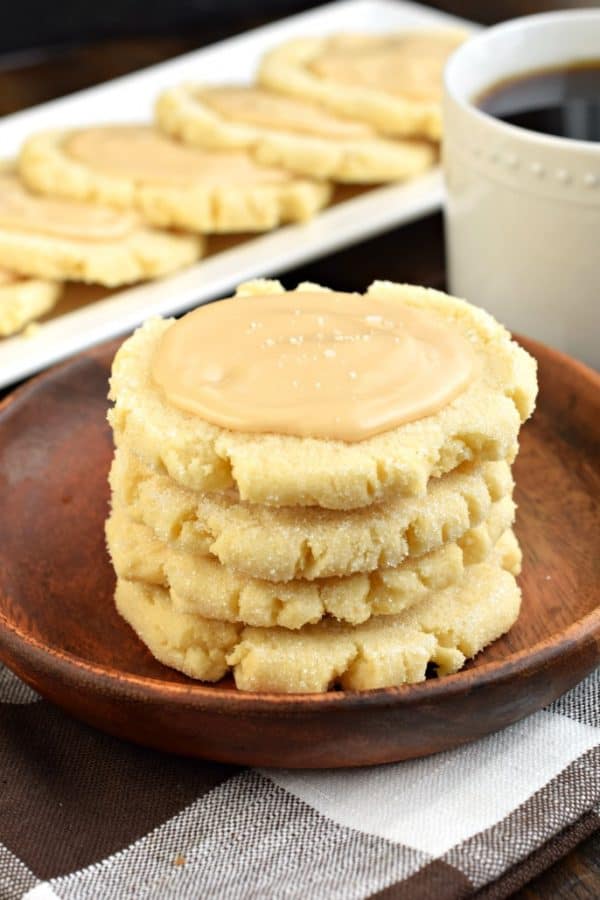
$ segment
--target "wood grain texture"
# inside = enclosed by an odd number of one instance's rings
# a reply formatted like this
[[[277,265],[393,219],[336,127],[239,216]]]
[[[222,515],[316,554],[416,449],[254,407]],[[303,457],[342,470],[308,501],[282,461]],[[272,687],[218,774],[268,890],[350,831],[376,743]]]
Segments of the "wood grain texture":
[[[555,900],[597,900],[600,895],[600,844],[596,833],[589,837],[562,859],[550,867],[533,882],[527,885],[513,895],[514,900],[544,900],[548,898]],[[592,823],[597,827],[599,822]]]
[[[109,732],[160,749],[227,762],[268,766],[339,766],[381,763],[436,752],[485,735],[544,706],[581,679],[600,659],[600,611],[598,605],[597,502],[600,485],[597,450],[600,436],[599,377],[571,359],[537,345],[532,348],[540,363],[541,398],[538,411],[523,432],[522,451],[516,465],[519,511],[517,530],[526,555],[523,574],[524,610],[515,627],[458,675],[413,686],[361,693],[339,692],[307,696],[238,693],[229,678],[214,686],[201,685],[157,663],[116,613],[113,604],[114,576],[104,548],[103,526],[108,500],[107,474],[112,453],[111,437],[105,420],[107,376],[116,343],[90,351],[35,380],[5,400],[0,413],[0,485],[4,512],[0,522],[0,658],[38,691],[79,718]]]

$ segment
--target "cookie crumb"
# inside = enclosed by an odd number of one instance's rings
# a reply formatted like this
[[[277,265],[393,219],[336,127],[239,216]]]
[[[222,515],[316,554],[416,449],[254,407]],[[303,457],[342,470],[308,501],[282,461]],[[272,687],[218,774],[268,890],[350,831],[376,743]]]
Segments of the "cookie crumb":
[[[183,866],[186,864],[186,860],[185,856],[179,854],[174,858],[173,863],[173,865],[179,867]]]

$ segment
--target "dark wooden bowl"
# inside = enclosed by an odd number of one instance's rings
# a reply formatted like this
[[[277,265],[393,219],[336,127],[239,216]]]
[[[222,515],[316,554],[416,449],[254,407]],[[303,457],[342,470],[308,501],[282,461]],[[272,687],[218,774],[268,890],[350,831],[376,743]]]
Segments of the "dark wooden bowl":
[[[442,751],[500,729],[551,702],[594,668],[600,660],[600,610],[598,606],[598,528],[600,405],[600,376],[571,359],[530,341],[523,342],[539,361],[541,391],[538,411],[524,430],[516,471],[519,509],[517,530],[524,550],[523,611],[516,626],[461,673],[413,686],[360,693],[338,692],[316,695],[274,695],[237,692],[230,679],[212,687],[196,683],[156,662],[113,609],[114,576],[105,551],[103,533],[108,498],[107,475],[112,451],[111,436],[105,420],[107,376],[116,343],[92,350],[30,382],[5,400],[0,410],[0,659],[37,691],[77,717],[112,734],[167,751],[233,763],[295,767],[341,767],[389,762]]]

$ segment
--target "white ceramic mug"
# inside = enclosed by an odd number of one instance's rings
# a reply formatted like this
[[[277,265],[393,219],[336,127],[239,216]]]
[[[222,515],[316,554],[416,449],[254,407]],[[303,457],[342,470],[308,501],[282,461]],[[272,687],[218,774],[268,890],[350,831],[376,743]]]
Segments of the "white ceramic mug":
[[[509,328],[558,348],[598,368],[600,363],[600,143],[554,137],[512,126],[477,109],[473,101],[500,80],[579,60],[600,59],[600,10],[581,10],[535,15],[494,27],[470,39],[453,54],[445,73],[443,158],[447,189],[446,220],[446,246],[451,291],[490,311]]]

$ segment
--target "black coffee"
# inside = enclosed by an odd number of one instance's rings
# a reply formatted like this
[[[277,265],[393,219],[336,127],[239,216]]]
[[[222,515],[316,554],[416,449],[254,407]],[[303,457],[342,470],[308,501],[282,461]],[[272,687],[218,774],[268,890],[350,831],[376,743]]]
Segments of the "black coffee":
[[[487,90],[475,100],[476,105],[485,112],[510,124],[541,133],[580,140],[596,142],[600,141],[600,58],[571,64],[551,69],[534,71],[499,83]]]

